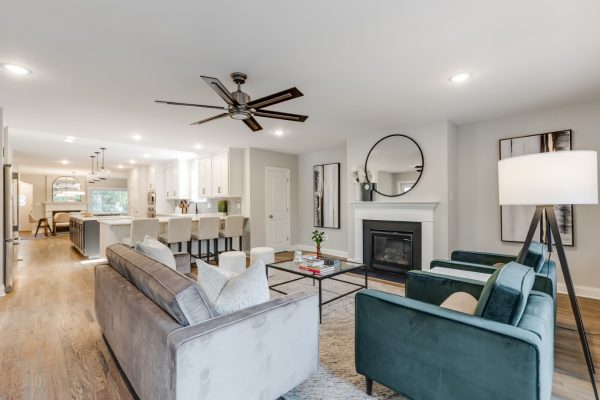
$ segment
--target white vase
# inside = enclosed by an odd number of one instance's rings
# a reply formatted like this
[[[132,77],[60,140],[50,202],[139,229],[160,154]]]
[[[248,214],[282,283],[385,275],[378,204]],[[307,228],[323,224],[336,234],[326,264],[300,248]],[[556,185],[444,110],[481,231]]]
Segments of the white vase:
[[[354,188],[355,196],[354,194],[355,200],[356,201],[361,201],[362,197],[361,190],[361,183],[357,182],[354,182]]]

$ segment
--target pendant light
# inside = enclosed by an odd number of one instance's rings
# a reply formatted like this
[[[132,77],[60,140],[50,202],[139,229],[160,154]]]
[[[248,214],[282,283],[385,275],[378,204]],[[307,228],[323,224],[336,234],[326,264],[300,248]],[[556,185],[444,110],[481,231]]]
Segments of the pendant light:
[[[99,171],[100,176],[104,179],[110,174],[110,170],[106,169],[105,166],[105,152],[106,148],[105,147],[101,147],[102,155],[102,165],[100,170]]]
[[[88,180],[88,182],[92,184],[95,183],[96,183],[96,175],[94,169],[94,162],[95,156],[93,155],[90,156],[91,160],[92,167],[91,169],[91,173],[87,176]]]
[[[99,166],[100,152],[98,151],[95,152],[96,156],[96,171],[97,181],[104,180],[106,180],[106,176],[105,178],[101,173]]]

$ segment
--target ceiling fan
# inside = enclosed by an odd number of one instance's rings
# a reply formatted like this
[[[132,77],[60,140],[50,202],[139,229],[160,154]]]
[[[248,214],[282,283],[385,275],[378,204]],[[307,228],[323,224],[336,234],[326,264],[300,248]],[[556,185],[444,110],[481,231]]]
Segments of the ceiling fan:
[[[217,78],[201,76],[204,81],[227,103],[226,107],[156,100],[157,103],[186,106],[226,110],[226,112],[193,123],[190,125],[197,125],[228,116],[233,119],[242,121],[254,132],[262,130],[262,127],[254,117],[261,117],[279,119],[300,122],[304,122],[309,116],[273,111],[263,109],[266,107],[299,97],[304,95],[295,87],[260,98],[255,100],[251,100],[250,96],[241,90],[241,85],[245,83],[247,75],[240,72],[235,72],[230,75],[237,86],[237,91],[231,93],[227,89]]]

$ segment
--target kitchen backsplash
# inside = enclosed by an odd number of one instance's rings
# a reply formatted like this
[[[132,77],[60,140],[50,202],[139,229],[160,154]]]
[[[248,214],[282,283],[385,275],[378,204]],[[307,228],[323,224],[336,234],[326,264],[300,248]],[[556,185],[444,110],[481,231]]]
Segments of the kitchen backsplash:
[[[190,213],[194,213],[193,208],[196,204],[197,213],[218,213],[218,202],[221,200],[226,200],[228,204],[228,208],[227,215],[237,215],[241,214],[241,198],[212,199],[207,198],[205,202],[195,202],[190,205],[192,209],[187,211]]]

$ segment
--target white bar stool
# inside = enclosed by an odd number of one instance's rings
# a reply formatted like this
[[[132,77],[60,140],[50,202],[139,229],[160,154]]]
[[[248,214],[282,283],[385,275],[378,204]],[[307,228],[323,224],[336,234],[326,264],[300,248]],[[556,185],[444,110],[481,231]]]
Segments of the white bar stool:
[[[156,218],[141,218],[139,219],[132,219],[131,225],[130,236],[122,238],[120,242],[130,247],[134,247],[137,242],[143,241],[146,235],[151,237],[155,239],[158,237],[159,225],[159,220]]]
[[[228,251],[220,254],[219,259],[219,267],[237,273],[241,273],[246,270],[246,253],[239,251]]]
[[[205,258],[207,262],[210,261],[210,256],[212,255],[214,260],[218,261],[218,243],[220,224],[220,218],[216,216],[200,216],[198,219],[198,226],[196,231],[191,233],[191,240],[198,240],[198,253],[194,256],[201,259]],[[201,246],[203,240],[206,240],[206,253],[204,257],[201,254]],[[212,254],[210,250],[210,245],[211,240],[214,242]]]
[[[239,250],[242,250],[242,240],[243,232],[244,216],[240,215],[233,215],[231,216],[226,216],[224,229],[219,234],[219,236],[225,238],[225,251],[233,250],[233,237],[239,237]]]
[[[176,217],[174,218],[170,218],[167,223],[167,232],[165,233],[159,234],[158,239],[169,247],[173,244],[178,243],[178,252],[182,252],[182,243],[185,242],[187,246],[187,252],[190,253],[189,245],[191,240],[192,218],[186,217]]]

